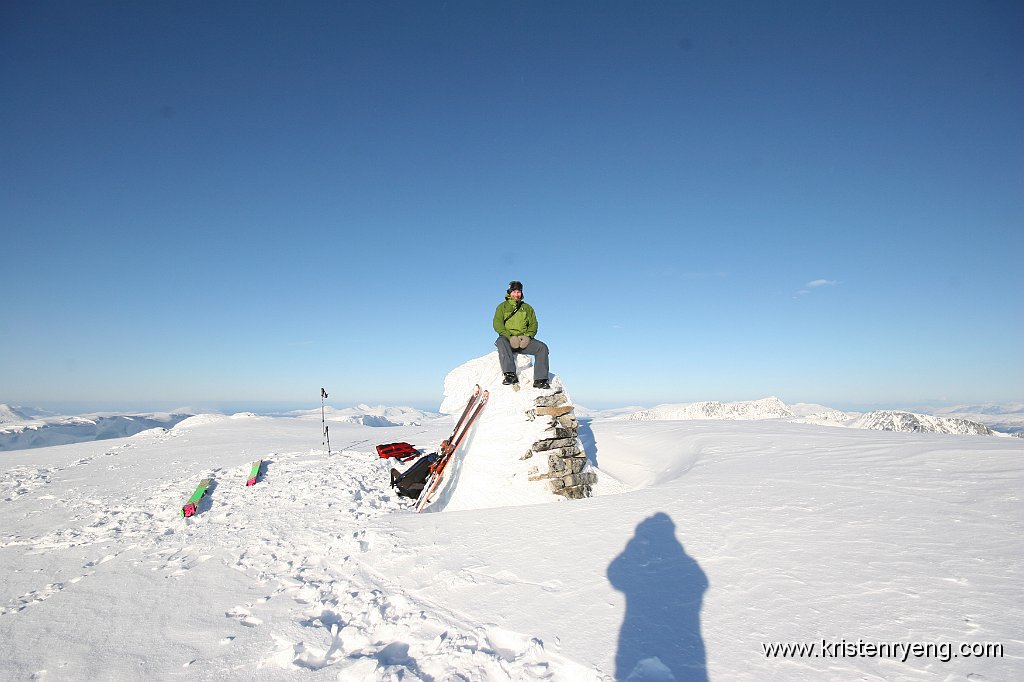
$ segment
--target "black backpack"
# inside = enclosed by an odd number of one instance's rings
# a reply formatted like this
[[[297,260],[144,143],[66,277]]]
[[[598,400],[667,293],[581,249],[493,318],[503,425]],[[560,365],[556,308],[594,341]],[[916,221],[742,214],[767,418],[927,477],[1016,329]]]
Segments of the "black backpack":
[[[435,452],[422,457],[405,472],[399,472],[396,468],[391,468],[391,486],[396,488],[398,495],[414,499],[418,499],[424,487],[426,480],[430,473],[429,467],[439,458]]]

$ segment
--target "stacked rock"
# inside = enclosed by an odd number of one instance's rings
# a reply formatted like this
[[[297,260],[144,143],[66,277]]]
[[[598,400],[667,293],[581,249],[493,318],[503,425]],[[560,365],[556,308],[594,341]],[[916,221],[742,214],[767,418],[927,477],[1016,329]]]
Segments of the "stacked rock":
[[[535,407],[526,414],[531,421],[540,418],[549,420],[544,437],[534,442],[522,459],[546,458],[546,471],[541,472],[545,464],[540,462],[530,470],[529,479],[533,481],[546,481],[552,492],[570,499],[579,499],[591,496],[592,487],[597,481],[596,473],[587,469],[587,460],[578,438],[578,422],[574,413],[574,409],[561,389],[557,389],[554,393],[541,396],[534,400]]]

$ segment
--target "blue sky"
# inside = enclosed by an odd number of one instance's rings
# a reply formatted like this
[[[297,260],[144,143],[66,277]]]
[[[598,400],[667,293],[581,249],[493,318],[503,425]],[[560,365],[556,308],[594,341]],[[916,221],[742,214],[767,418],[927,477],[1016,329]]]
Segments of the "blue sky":
[[[323,385],[337,406],[363,402],[437,407],[448,370],[493,350],[491,317],[511,278],[522,280],[558,372],[578,403],[596,407],[765,397],[843,407],[1022,400],[1024,185],[1024,10],[1017,2],[168,2],[7,2],[0,7],[0,214],[2,222],[0,403],[158,406],[316,404]]]

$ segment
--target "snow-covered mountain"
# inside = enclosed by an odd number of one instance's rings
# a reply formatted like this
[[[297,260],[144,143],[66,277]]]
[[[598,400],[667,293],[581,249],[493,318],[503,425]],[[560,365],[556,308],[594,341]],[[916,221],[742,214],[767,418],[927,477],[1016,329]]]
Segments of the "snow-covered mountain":
[[[760,400],[722,403],[716,401],[679,404],[662,404],[653,408],[625,415],[619,418],[634,421],[713,419],[753,420],[791,418],[796,415],[777,397],[768,397]]]
[[[301,410],[289,412],[285,415],[298,418],[320,420],[322,417],[331,422],[339,422],[376,427],[384,427],[418,425],[440,418],[441,413],[426,411],[411,407],[400,406],[396,407],[383,405],[371,406],[364,404],[360,404],[354,407],[341,409],[329,406],[323,409],[323,415],[321,409]]]
[[[801,403],[789,407],[775,396],[759,400],[735,402],[731,403],[705,402],[660,405],[650,409],[619,415],[615,418],[632,421],[697,420],[756,420],[779,419],[801,423],[890,431],[971,435],[995,435],[992,429],[978,422],[957,417],[940,417],[893,410],[880,410],[865,414],[846,412],[819,405]]]
[[[131,436],[150,429],[168,429],[191,415],[168,413],[157,413],[129,415],[106,413],[96,413],[76,416],[58,416],[38,418],[11,423],[0,423],[0,451],[26,449]]]
[[[847,425],[852,428],[921,433],[936,433],[970,435],[993,435],[993,431],[983,424],[965,419],[952,417],[938,417],[902,411],[884,410],[876,410],[851,420]]]
[[[986,403],[978,404],[949,406],[941,408],[935,410],[936,414],[944,415],[949,414],[957,415],[964,414],[973,414],[997,417],[1011,415],[1024,415],[1024,403],[1018,402],[1012,403]]]
[[[24,423],[33,420],[31,417],[17,408],[4,404],[0,404],[0,425],[7,425]]]
[[[1017,435],[1024,434],[1024,403],[996,404],[988,403],[982,404],[949,406],[935,409],[934,414],[938,416],[960,418],[983,424],[996,431]]]

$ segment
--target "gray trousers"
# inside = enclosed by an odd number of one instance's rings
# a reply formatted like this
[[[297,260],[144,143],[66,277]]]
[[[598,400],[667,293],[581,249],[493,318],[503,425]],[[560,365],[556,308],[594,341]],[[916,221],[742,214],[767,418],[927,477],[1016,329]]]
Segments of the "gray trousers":
[[[535,356],[534,381],[547,380],[549,371],[549,349],[545,343],[536,339],[531,339],[525,349],[514,350],[507,337],[499,336],[495,343],[498,353],[502,373],[516,373],[516,363],[514,354],[521,353]]]

